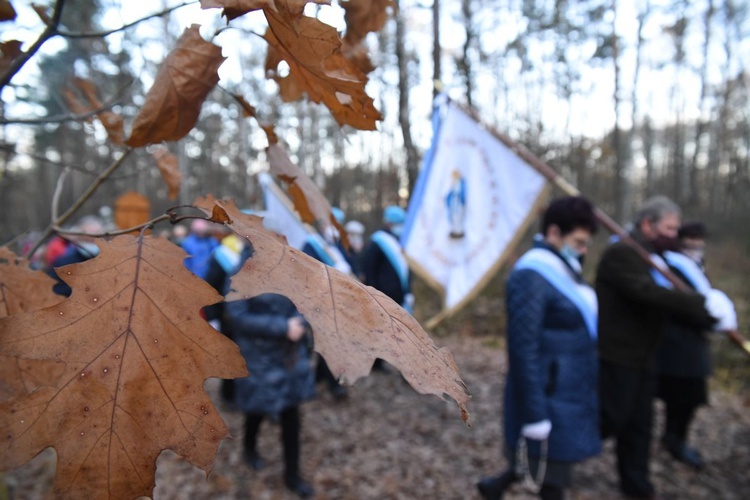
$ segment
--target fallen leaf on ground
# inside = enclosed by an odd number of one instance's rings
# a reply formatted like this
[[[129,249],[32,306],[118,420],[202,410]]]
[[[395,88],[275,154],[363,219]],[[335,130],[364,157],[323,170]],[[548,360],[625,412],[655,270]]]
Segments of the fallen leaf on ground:
[[[55,447],[58,457],[54,495],[72,498],[131,498],[152,495],[156,459],[163,449],[171,449],[199,468],[210,471],[220,442],[228,433],[224,423],[202,387],[208,377],[233,378],[247,376],[245,363],[236,344],[210,327],[199,315],[200,308],[222,300],[212,287],[189,272],[181,263],[187,254],[165,239],[147,236],[140,238],[127,235],[109,241],[95,240],[102,251],[94,259],[58,269],[58,273],[72,287],[72,296],[59,304],[31,313],[15,315],[0,320],[0,354],[35,359],[52,359],[64,363],[65,369],[58,388],[41,388],[26,397],[0,405],[0,426],[3,430],[0,465],[4,470],[26,463],[47,447]]]

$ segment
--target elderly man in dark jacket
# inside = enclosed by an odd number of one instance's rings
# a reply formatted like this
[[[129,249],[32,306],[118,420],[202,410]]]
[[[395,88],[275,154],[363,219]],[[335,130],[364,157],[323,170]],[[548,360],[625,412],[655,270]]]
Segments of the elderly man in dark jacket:
[[[642,498],[653,498],[655,494],[649,475],[649,459],[653,413],[652,402],[656,388],[654,371],[657,348],[668,316],[699,329],[709,329],[715,321],[706,309],[704,296],[696,292],[683,292],[660,285],[658,281],[662,278],[625,241],[619,241],[610,246],[605,252],[599,264],[596,279],[596,288],[599,304],[599,335],[601,424],[603,437],[614,435],[617,441],[617,459],[621,491],[628,496]],[[658,260],[661,253],[676,247],[681,215],[679,207],[666,197],[655,197],[646,202],[639,213],[631,237]]]

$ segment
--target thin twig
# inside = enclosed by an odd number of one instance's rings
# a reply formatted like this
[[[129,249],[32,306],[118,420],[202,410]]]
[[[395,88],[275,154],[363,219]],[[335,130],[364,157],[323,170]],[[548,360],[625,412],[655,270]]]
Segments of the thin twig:
[[[109,237],[131,233],[135,231],[139,231],[144,228],[155,225],[157,223],[165,220],[169,220],[173,217],[169,214],[164,214],[160,216],[141,224],[132,227],[114,231],[110,231],[102,233],[88,233],[66,230],[60,227],[53,227],[53,229],[56,233],[68,236],[78,236],[101,237]]]
[[[91,196],[96,190],[125,160],[134,150],[128,147],[123,153],[121,157],[119,158],[95,179],[89,187],[69,209],[57,219],[52,221],[48,227],[44,230],[43,234],[27,254],[27,258],[31,258],[34,254],[41,246],[55,231],[54,227],[59,227],[69,219]]]
[[[1,244],[0,243],[0,247],[9,247],[14,244],[28,234],[29,232],[30,231],[26,230],[14,237],[10,240],[5,243]]]
[[[61,123],[72,121],[83,121],[111,108],[120,103],[126,89],[131,86],[134,81],[132,78],[129,82],[117,91],[112,99],[98,108],[82,114],[74,114],[70,113],[51,117],[45,117],[22,119],[24,118],[12,118],[0,117],[0,125],[11,124],[22,124],[29,125],[38,124]]]
[[[27,157],[40,162],[64,168],[68,168],[77,172],[93,177],[98,175],[97,172],[90,170],[83,166],[64,162],[60,162],[48,159],[43,155],[15,150],[15,146],[5,143],[0,143],[0,150],[9,152],[16,155]],[[137,169],[133,172],[111,177],[110,180],[117,180],[130,178],[134,176],[139,175],[145,170],[152,167],[143,165],[135,168]]]
[[[61,173],[58,178],[57,182],[53,196],[51,206],[51,220],[55,222],[58,218],[59,201],[64,183],[66,179],[70,172],[70,168],[66,167]]]
[[[172,12],[180,8],[198,3],[198,0],[194,0],[177,5],[139,19],[114,29],[97,32],[72,32],[64,30],[57,30],[57,34],[66,38],[102,38],[127,29],[147,20],[158,17],[161,17]]]
[[[21,53],[19,56],[13,59],[7,69],[0,76],[0,91],[7,85],[20,70],[36,53],[47,40],[53,37],[57,34],[57,29],[60,22],[65,0],[56,0],[51,20],[35,43],[26,51]]]

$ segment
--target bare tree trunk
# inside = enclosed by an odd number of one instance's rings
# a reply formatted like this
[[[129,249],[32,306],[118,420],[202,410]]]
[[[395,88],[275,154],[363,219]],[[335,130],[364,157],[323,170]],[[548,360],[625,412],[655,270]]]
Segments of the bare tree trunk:
[[[631,127],[627,135],[625,148],[627,164],[626,169],[626,175],[629,181],[626,183],[624,195],[624,207],[623,220],[628,221],[632,219],[633,215],[634,200],[633,171],[633,143],[635,139],[638,126],[639,101],[637,96],[640,80],[639,81],[642,61],[643,29],[646,20],[650,12],[650,2],[647,0],[643,11],[638,14],[638,33],[636,45],[636,58],[633,81],[633,86],[631,96]],[[652,181],[652,179],[647,179],[647,182]]]
[[[409,96],[409,92],[410,88],[407,56],[405,52],[405,30],[403,12],[400,8],[401,1],[396,0],[396,54],[399,73],[399,121],[403,136],[404,148],[406,152],[406,156],[407,190],[411,193],[416,181],[418,173],[419,164],[418,154],[412,140],[411,132]]]
[[[611,8],[614,14],[612,24],[612,54],[614,70],[614,97],[615,120],[612,138],[612,142],[614,154],[614,177],[615,219],[622,223],[625,222],[626,213],[629,209],[626,205],[626,198],[625,194],[627,190],[626,185],[629,181],[625,167],[626,161],[623,157],[622,139],[620,127],[621,108],[620,89],[620,74],[619,43],[616,32],[617,10],[617,0],[612,0]]]
[[[461,58],[457,61],[457,65],[464,78],[467,103],[469,107],[473,107],[473,79],[472,66],[470,52],[472,46],[476,38],[471,0],[462,0],[462,13],[464,21],[466,36]]]
[[[442,50],[441,52],[440,37],[440,4],[439,0],[433,0],[433,7],[432,11],[433,17],[433,83],[434,81],[433,93],[434,97],[439,93],[438,82],[442,82],[441,60]],[[397,6],[400,4],[399,0],[396,0]],[[398,15],[400,16],[400,11]]]

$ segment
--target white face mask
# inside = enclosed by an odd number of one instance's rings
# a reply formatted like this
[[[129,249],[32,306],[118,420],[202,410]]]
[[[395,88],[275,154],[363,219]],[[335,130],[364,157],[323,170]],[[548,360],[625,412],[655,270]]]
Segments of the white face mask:
[[[692,260],[697,263],[701,263],[704,261],[705,253],[704,249],[685,249],[681,252]]]
[[[403,231],[403,224],[394,224],[390,229],[390,230],[396,237],[400,237]]]
[[[359,252],[363,249],[364,245],[364,240],[362,234],[349,234],[349,240],[350,246],[354,252]]]

